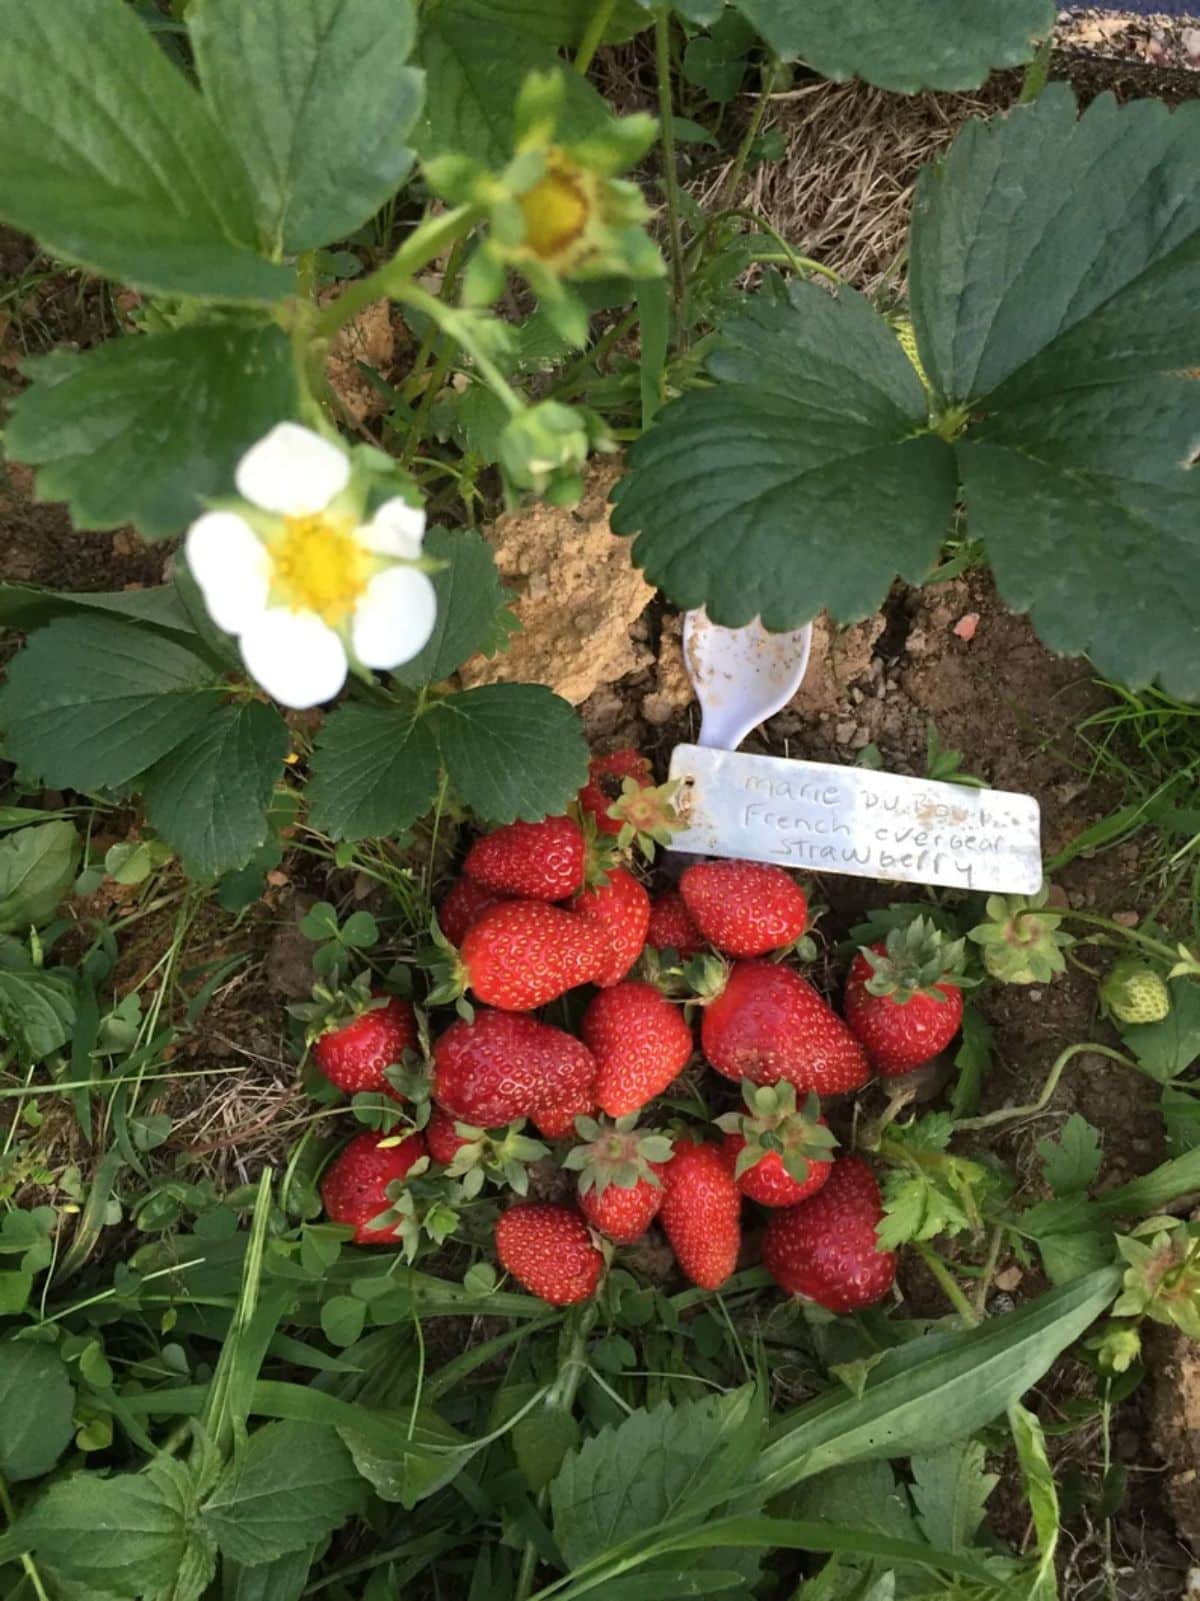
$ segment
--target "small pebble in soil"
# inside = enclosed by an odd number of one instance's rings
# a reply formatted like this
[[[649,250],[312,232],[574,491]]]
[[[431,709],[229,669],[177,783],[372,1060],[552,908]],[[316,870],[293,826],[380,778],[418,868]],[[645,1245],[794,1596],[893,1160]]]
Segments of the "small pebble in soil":
[[[1112,921],[1121,926],[1131,928],[1136,927],[1140,919],[1140,914],[1132,909],[1113,912]]]
[[[1015,1310],[1017,1304],[1013,1296],[1007,1293],[1001,1292],[992,1295],[988,1300],[986,1309],[989,1316],[1002,1316]]]
[[[974,639],[980,622],[980,614],[976,612],[971,612],[963,615],[954,626],[953,631],[954,635],[963,641],[969,643]]]

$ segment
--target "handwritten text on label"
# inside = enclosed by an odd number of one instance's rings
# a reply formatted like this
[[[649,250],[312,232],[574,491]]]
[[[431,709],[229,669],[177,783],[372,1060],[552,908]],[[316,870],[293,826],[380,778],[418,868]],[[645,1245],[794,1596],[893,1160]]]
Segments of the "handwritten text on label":
[[[673,753],[670,776],[686,784],[680,799],[689,827],[672,839],[672,848],[691,853],[773,862],[793,868],[971,889],[1033,894],[1042,883],[1039,804],[1029,795],[934,782],[885,772],[680,745]]]

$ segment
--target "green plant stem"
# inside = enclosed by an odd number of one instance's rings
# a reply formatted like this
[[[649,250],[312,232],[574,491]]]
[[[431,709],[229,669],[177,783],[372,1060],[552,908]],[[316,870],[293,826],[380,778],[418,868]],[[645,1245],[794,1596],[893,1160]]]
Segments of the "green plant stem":
[[[595,364],[636,325],[639,319],[639,312],[634,308],[626,313],[606,330],[596,342],[579,356],[563,373],[551,391],[551,395],[556,398],[571,393],[587,369]]]
[[[471,358],[480,374],[504,403],[512,417],[525,410],[525,404],[475,338],[468,318],[416,284],[407,280],[392,287],[391,297],[422,312],[453,338]]]
[[[987,1255],[979,1280],[974,1292],[973,1302],[976,1313],[981,1319],[984,1314],[988,1295],[999,1258],[1005,1232],[1001,1225],[996,1225],[992,1232]]]
[[[939,1255],[923,1242],[914,1240],[913,1246],[959,1315],[965,1325],[969,1327],[975,1326],[981,1319]]]
[[[1037,1100],[1027,1105],[1013,1108],[1005,1108],[976,1117],[958,1120],[953,1124],[956,1131],[981,1129],[995,1127],[1007,1122],[1034,1116],[1045,1109],[1051,1100],[1066,1067],[1075,1056],[1085,1052],[1099,1055],[1138,1071],[1137,1064],[1118,1051],[1092,1042],[1084,1042],[1066,1047],[1054,1061]]]
[[[32,1586],[38,1601],[50,1601],[42,1582],[39,1572],[31,1556],[27,1553],[23,1553],[20,1558],[21,1565]],[[13,1526],[16,1522],[15,1511],[4,1478],[0,1475],[0,1507],[9,1526]]]
[[[615,10],[616,0],[598,0],[590,17],[573,63],[573,70],[582,77],[589,69],[593,59]]]
[[[706,224],[705,237],[712,227],[725,218],[738,217],[752,222],[758,230],[774,240],[793,271],[815,273],[838,285],[844,282],[840,274],[821,262],[796,252],[777,229],[751,209],[740,207],[731,207],[712,215]]]
[[[379,298],[400,298],[398,293],[421,268],[466,235],[483,214],[483,206],[471,203],[428,218],[419,225],[389,261],[372,273],[351,283],[338,298],[322,309],[312,323],[312,333],[317,339],[328,338]]]
[[[1017,104],[1029,104],[1039,97],[1047,84],[1053,50],[1053,28],[1042,41],[1033,59],[1027,66]]]
[[[570,1310],[565,1320],[560,1345],[559,1372],[544,1401],[548,1410],[566,1415],[572,1410],[581,1380],[586,1369],[586,1343],[599,1312],[598,1303],[594,1299]],[[536,1546],[531,1542],[526,1542],[513,1601],[530,1601],[539,1557]],[[544,1508],[549,1500],[544,1489],[538,1496],[538,1509]]]
[[[409,402],[419,393],[426,393],[429,386],[423,384],[430,358],[434,353],[440,331],[436,323],[430,322],[419,344],[410,372],[401,389],[401,396]],[[466,250],[467,236],[463,235],[455,241],[447,261],[439,297],[448,302],[456,290]]]
[[[755,107],[743,137],[717,196],[715,209],[719,212],[733,202],[764,120],[776,78],[778,63],[771,57],[762,67],[760,91]]]
[[[664,168],[664,184],[667,201],[673,293],[677,311],[682,307],[685,288],[685,275],[681,215],[681,197],[677,171],[671,84],[669,13],[666,5],[660,5],[655,17],[655,48],[658,101],[661,123],[661,140]]]

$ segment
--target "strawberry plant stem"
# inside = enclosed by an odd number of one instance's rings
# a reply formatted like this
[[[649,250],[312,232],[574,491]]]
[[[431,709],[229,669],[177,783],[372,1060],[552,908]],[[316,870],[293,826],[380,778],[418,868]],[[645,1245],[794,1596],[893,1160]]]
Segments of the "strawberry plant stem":
[[[670,242],[673,294],[677,312],[681,311],[685,289],[684,261],[681,220],[681,199],[677,168],[671,85],[669,9],[660,5],[655,15],[655,42],[657,89],[661,124],[661,138],[664,167],[664,185],[667,202]]]
[[[980,1320],[979,1315],[971,1304],[939,1255],[923,1242],[914,1240],[913,1246],[961,1318],[965,1326],[975,1326]]]
[[[316,338],[330,338],[343,326],[374,302],[382,298],[399,298],[398,293],[419,270],[469,232],[482,213],[482,207],[472,204],[460,206],[441,214],[426,218],[389,260],[374,272],[350,284],[345,291],[318,314],[313,325],[313,332]]]
[[[759,135],[766,112],[768,108],[777,73],[777,61],[770,57],[762,66],[760,91],[752,114],[740,144],[719,191],[715,209],[719,212],[730,205],[738,190],[755,142]]]
[[[1075,1056],[1085,1052],[1103,1056],[1138,1071],[1137,1064],[1120,1052],[1093,1042],[1086,1041],[1066,1047],[1054,1061],[1037,1100],[1025,1106],[1005,1108],[973,1118],[956,1120],[955,1130],[975,1130],[994,1127],[1013,1120],[1031,1117],[1044,1110],[1052,1098],[1065,1068]]]
[[[573,70],[582,77],[587,73],[615,9],[616,0],[598,0],[589,19],[573,63]]]

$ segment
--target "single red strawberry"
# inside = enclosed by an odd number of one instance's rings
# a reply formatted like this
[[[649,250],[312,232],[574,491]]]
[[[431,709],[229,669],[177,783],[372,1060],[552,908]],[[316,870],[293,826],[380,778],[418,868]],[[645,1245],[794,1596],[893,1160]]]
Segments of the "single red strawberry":
[[[745,1079],[741,1085],[747,1114],[730,1112],[715,1120],[725,1133],[724,1148],[734,1160],[734,1176],[742,1193],[760,1204],[773,1207],[794,1205],[816,1193],[829,1177],[836,1140],[820,1113],[818,1097],[810,1094],[803,1109],[798,1111],[794,1086],[784,1080],[776,1085],[758,1086]]]
[[[677,1139],[674,1154],[664,1171],[663,1182],[665,1193],[659,1216],[683,1273],[701,1288],[717,1290],[734,1271],[741,1244],[740,1216],[742,1196],[733,1175],[733,1162],[719,1145]]]
[[[401,998],[390,996],[381,1004],[371,1005],[349,1021],[338,1024],[320,1036],[313,1045],[314,1060],[325,1078],[348,1095],[366,1092],[384,1092],[399,1100],[404,1100],[384,1076],[388,1066],[400,1063],[406,1051],[417,1051],[419,1044],[416,1018],[412,1005]]]
[[[575,1122],[578,1117],[590,1115],[596,1108],[594,1080],[590,1080],[571,1095],[558,1100],[550,1105],[541,1105],[533,1109],[530,1116],[539,1134],[545,1139],[560,1139],[572,1135],[575,1130]]]
[[[369,1129],[352,1139],[330,1165],[321,1183],[322,1200],[327,1217],[333,1222],[355,1226],[354,1241],[359,1244],[393,1244],[400,1238],[398,1224],[371,1229],[370,1223],[389,1211],[392,1203],[388,1193],[389,1186],[404,1180],[414,1165],[428,1154],[425,1139],[418,1133],[384,1135]]]
[[[591,1225],[618,1243],[631,1243],[642,1236],[658,1213],[665,1193],[661,1182],[665,1164],[672,1154],[672,1142],[666,1134],[636,1128],[636,1113],[607,1125],[585,1117],[577,1119],[576,1130],[585,1143],[574,1146],[563,1161],[564,1168],[579,1172],[579,1204]]]
[[[763,1262],[771,1276],[789,1293],[805,1296],[837,1314],[848,1312],[873,1304],[885,1296],[895,1280],[896,1254],[878,1249],[875,1229],[884,1215],[878,1185],[868,1165],[856,1156],[835,1161],[832,1172],[820,1192],[799,1205],[773,1212],[764,1238]]]
[[[769,961],[736,962],[719,997],[705,1007],[701,1027],[702,1050],[709,1063],[728,1077],[769,1085],[787,1079],[802,1093],[813,1092],[823,1097],[859,1089],[872,1076],[866,1053],[854,1035],[811,984],[793,970]]]
[[[602,929],[582,917],[539,901],[512,900],[491,908],[474,923],[463,940],[452,982],[429,998],[436,1001],[462,993],[468,986],[479,1002],[507,1011],[532,1011],[582,984],[593,982],[613,959]]]
[[[645,943],[660,951],[673,950],[682,958],[696,954],[704,948],[704,939],[693,921],[681,894],[675,890],[669,890],[654,898],[651,904],[650,919]]]
[[[593,981],[603,988],[617,984],[634,966],[645,944],[650,915],[650,901],[646,889],[624,868],[612,868],[607,883],[579,895],[572,904],[572,910],[602,932],[608,948],[608,961]]]
[[[441,903],[438,912],[439,925],[446,939],[457,948],[472,925],[485,911],[509,898],[483,887],[464,874],[452,887]]]
[[[652,985],[636,981],[626,981],[595,996],[586,1009],[580,1027],[581,1036],[597,1061],[596,1102],[611,1118],[637,1111],[661,1093],[680,1074],[694,1052],[692,1031],[680,1007],[670,1002]]]
[[[595,1292],[604,1269],[604,1259],[580,1213],[571,1207],[530,1201],[513,1206],[498,1219],[495,1228],[496,1253],[501,1266],[530,1293],[558,1307],[588,1300]]]
[[[875,1068],[886,1077],[905,1073],[930,1060],[949,1045],[961,1025],[964,1004],[960,984],[964,960],[963,941],[947,941],[930,919],[918,915],[908,926],[890,931],[885,941],[860,950],[852,963],[845,988],[844,1011],[849,1026],[866,1049]]]
[[[583,812],[591,816],[600,832],[614,836],[621,832],[622,819],[609,815],[610,808],[622,798],[624,781],[630,778],[639,789],[653,787],[653,775],[649,759],[635,750],[627,748],[606,755],[595,757],[590,761],[588,782],[579,793],[578,802]]]
[[[586,850],[583,831],[573,819],[564,816],[547,818],[535,823],[519,821],[508,824],[475,841],[464,860],[464,872],[482,887],[498,895],[553,902],[572,896],[584,887]]]
[[[470,1136],[458,1133],[458,1126],[471,1127],[440,1107],[435,1105],[431,1110],[429,1119],[423,1131],[429,1154],[434,1161],[449,1166],[462,1149],[470,1143]]]
[[[804,892],[784,870],[776,866],[740,861],[720,860],[695,863],[682,874],[679,888],[688,911],[704,938],[726,955],[749,959],[792,944],[807,928],[807,902]]]
[[[495,1128],[521,1118],[563,1107],[574,1108],[581,1099],[591,1103],[597,1064],[585,1045],[564,1031],[522,1015],[480,1009],[471,1022],[457,1020],[435,1041],[432,1095],[437,1104],[456,1119],[476,1127]]]

